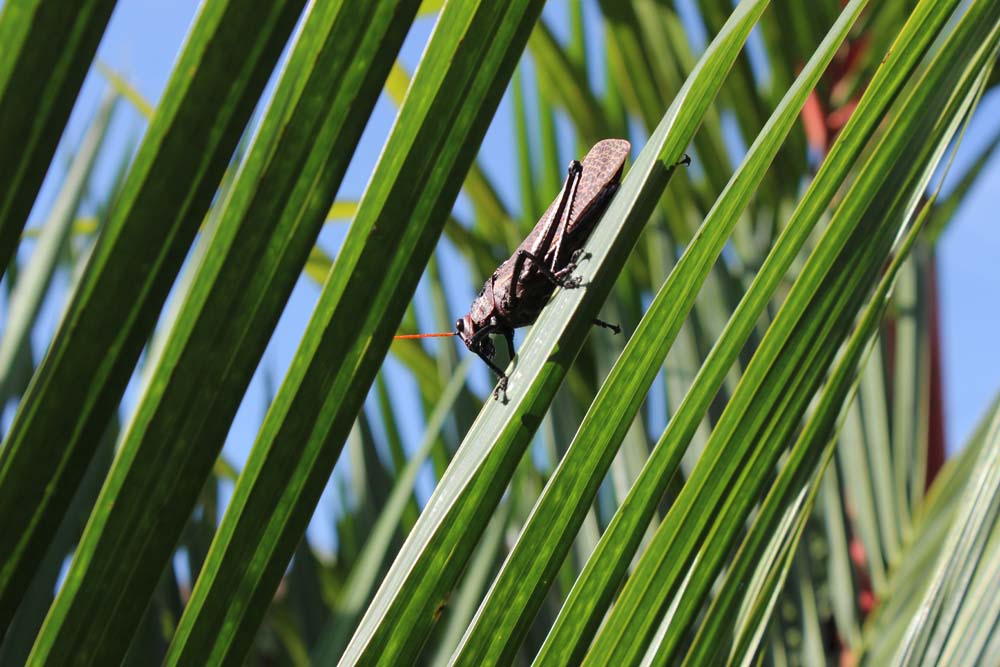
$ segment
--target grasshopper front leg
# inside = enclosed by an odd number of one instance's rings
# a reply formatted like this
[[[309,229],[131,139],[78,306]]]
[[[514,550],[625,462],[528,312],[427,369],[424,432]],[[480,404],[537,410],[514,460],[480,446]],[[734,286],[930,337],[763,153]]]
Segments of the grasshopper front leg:
[[[503,395],[502,403],[507,404],[508,402],[506,391],[508,383],[508,377],[503,370],[499,368],[496,364],[483,353],[477,350],[476,353],[489,367],[497,376],[499,380],[497,386],[494,390],[493,394],[495,400],[499,400],[501,391]]]
[[[498,401],[500,392],[504,393],[502,403],[507,405],[508,399],[506,392],[508,381],[508,377],[504,372],[499,370],[497,366],[491,362],[487,361],[490,367],[498,374],[499,378],[498,384],[494,391],[494,399]],[[513,329],[501,329],[497,328],[496,333],[502,334],[505,339],[508,351],[510,361],[513,361],[515,355],[514,340],[514,333]]]
[[[492,360],[495,353],[493,346],[489,341],[489,334],[496,333],[503,335],[507,344],[510,360],[514,358],[513,330],[500,325],[494,316],[488,325],[476,332],[470,340],[468,346],[491,370],[500,379],[493,393],[495,400],[499,400],[501,391],[503,395],[502,401],[505,405],[509,401],[506,392],[508,381],[508,375]]]

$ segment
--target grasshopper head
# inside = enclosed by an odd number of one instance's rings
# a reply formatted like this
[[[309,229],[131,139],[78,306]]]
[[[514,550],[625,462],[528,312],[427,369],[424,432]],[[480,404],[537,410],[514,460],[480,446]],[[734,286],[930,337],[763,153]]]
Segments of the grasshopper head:
[[[455,325],[457,334],[467,346],[471,348],[473,337],[476,331],[475,325],[470,315],[468,314],[457,320]]]
[[[456,333],[471,351],[487,358],[493,359],[495,352],[495,348],[491,340],[487,331],[482,331],[483,327],[477,326],[471,316],[468,314],[456,321]]]

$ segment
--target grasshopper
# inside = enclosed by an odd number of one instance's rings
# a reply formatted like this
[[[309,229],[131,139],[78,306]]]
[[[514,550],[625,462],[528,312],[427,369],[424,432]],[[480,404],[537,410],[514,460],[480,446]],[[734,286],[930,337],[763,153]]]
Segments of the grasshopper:
[[[536,225],[511,256],[494,271],[470,306],[469,313],[456,321],[456,333],[470,350],[479,356],[500,379],[493,395],[498,400],[502,392],[505,404],[508,378],[504,371],[494,363],[495,349],[490,334],[502,335],[506,342],[510,359],[514,358],[514,329],[533,324],[557,287],[576,288],[581,286],[581,279],[572,275],[582,252],[582,247],[619,186],[622,171],[631,147],[629,141],[609,138],[594,145],[583,160],[571,162],[563,188]],[[595,324],[620,332],[618,326],[595,320]]]
[[[496,334],[503,336],[511,359],[515,356],[513,339],[514,329],[534,323],[556,288],[579,288],[583,281],[572,273],[581,257],[584,244],[618,188],[623,168],[631,147],[628,141],[621,139],[606,139],[595,144],[582,161],[572,161],[562,190],[514,253],[493,272],[471,305],[468,313],[456,321],[456,331],[447,333],[400,335],[396,339],[458,335],[470,351],[478,355],[499,378],[493,397],[507,402],[508,375],[494,362],[495,348],[490,336]],[[620,327],[595,319],[594,323],[620,334]],[[678,164],[691,164],[686,154]]]

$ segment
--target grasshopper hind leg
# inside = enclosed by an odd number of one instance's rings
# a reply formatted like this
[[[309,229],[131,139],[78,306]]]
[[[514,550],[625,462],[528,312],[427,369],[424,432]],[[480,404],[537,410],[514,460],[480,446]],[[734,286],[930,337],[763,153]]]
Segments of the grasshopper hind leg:
[[[577,267],[572,263],[564,268],[556,272],[551,271],[540,258],[526,250],[519,250],[517,254],[518,260],[516,266],[519,267],[523,265],[525,261],[530,260],[535,268],[542,277],[556,286],[573,289],[581,286],[582,278],[570,276],[570,272]],[[512,282],[511,294],[514,294],[515,287]]]
[[[530,259],[540,273],[555,284],[565,287],[576,287],[580,284],[571,285],[565,284],[572,281],[561,277],[557,278],[554,270],[557,266],[558,256],[562,238],[570,221],[577,191],[582,175],[582,164],[574,159],[569,166],[566,180],[556,207],[552,214],[543,218],[531,233],[538,236],[530,248],[521,250],[516,253],[512,272],[506,298],[510,308],[515,308],[518,298],[518,288],[525,262]],[[555,253],[552,267],[545,264],[544,258],[553,243],[555,243]]]

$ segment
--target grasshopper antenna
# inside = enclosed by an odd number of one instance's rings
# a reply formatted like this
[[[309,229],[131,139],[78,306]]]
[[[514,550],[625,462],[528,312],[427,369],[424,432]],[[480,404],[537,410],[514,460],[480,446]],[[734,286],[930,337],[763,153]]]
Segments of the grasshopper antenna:
[[[457,332],[447,332],[443,333],[412,334],[410,334],[393,336],[394,340],[401,339],[416,339],[436,337],[444,337],[457,335]]]

